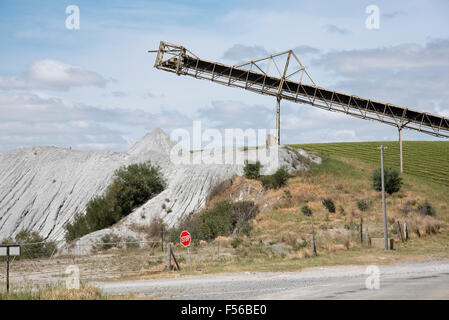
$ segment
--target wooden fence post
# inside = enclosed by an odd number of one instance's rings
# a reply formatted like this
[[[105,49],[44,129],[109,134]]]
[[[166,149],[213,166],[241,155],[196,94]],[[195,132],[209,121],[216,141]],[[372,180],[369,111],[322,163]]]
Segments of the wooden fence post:
[[[360,243],[363,244],[363,220],[364,219],[360,218],[360,231],[359,229],[360,237]]]
[[[400,224],[399,220],[398,222],[397,220],[397,225],[398,233],[402,242],[404,242],[404,239],[402,231]]]
[[[365,235],[365,243],[366,247],[370,247],[370,242],[369,235],[368,226],[366,226]]]
[[[407,223],[405,219],[404,222],[404,237],[406,241],[409,239],[408,230]]]
[[[317,255],[315,241],[315,236],[313,231],[312,236],[312,256],[316,256]]]
[[[167,265],[166,267],[170,272],[171,268],[171,255],[172,257],[171,250],[171,243],[169,243],[171,242],[167,243]]]

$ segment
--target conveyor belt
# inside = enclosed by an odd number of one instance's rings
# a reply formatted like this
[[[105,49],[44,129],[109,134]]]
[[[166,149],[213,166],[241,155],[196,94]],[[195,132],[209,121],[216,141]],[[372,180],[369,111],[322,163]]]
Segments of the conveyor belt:
[[[268,75],[260,72],[203,60],[193,55],[189,55],[182,46],[179,53],[174,53],[171,59],[162,60],[161,48],[159,52],[155,67],[164,70],[177,73],[179,75],[188,75],[198,78],[209,80],[229,86],[238,87],[264,94],[275,96],[288,100],[308,104],[331,111],[341,112],[361,118],[374,120],[403,128],[407,128],[438,136],[449,137],[449,119],[440,116],[414,110],[386,103],[379,102],[322,88],[317,86],[306,84]]]

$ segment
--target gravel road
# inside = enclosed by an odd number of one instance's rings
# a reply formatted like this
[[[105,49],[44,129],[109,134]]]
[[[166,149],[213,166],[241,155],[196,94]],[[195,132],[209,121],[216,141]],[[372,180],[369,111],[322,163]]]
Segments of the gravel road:
[[[123,294],[134,293],[137,297],[141,296],[150,298],[167,299],[197,300],[208,299],[235,299],[239,300],[252,299],[442,299],[449,300],[449,260],[439,260],[435,261],[406,263],[389,266],[379,266],[367,271],[367,266],[347,266],[310,268],[299,272],[267,273],[237,273],[179,277],[174,279],[152,280],[143,280],[95,283],[105,294]],[[379,286],[376,290],[376,270],[379,271]]]

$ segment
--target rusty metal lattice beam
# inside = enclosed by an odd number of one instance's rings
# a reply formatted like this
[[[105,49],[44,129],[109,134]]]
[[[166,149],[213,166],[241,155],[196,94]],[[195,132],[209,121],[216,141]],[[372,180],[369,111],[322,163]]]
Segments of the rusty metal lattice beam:
[[[449,119],[436,115],[377,101],[322,88],[317,86],[294,53],[290,50],[236,65],[230,66],[216,62],[202,60],[182,46],[161,42],[158,50],[148,51],[158,53],[154,66],[158,69],[182,75],[186,75],[201,79],[209,80],[223,85],[240,88],[267,95],[275,96],[278,100],[283,99],[295,102],[308,104],[325,110],[344,113],[359,118],[377,121],[398,127],[411,129],[439,137],[449,137]],[[283,71],[276,65],[276,59],[283,56],[287,56]],[[292,56],[298,66],[288,73]],[[270,74],[268,70],[272,62],[278,74]],[[261,64],[267,62],[267,72]],[[298,82],[294,80],[293,76],[299,76]]]

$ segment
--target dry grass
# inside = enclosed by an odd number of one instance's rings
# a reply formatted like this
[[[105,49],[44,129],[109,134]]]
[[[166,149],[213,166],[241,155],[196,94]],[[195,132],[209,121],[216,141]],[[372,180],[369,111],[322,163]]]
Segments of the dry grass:
[[[53,286],[47,285],[47,286],[31,288],[27,288],[16,290],[11,290],[8,294],[4,291],[0,291],[0,300],[96,300],[108,298],[103,295],[99,289],[93,286],[82,286],[79,290],[73,289],[67,289],[61,286]]]

